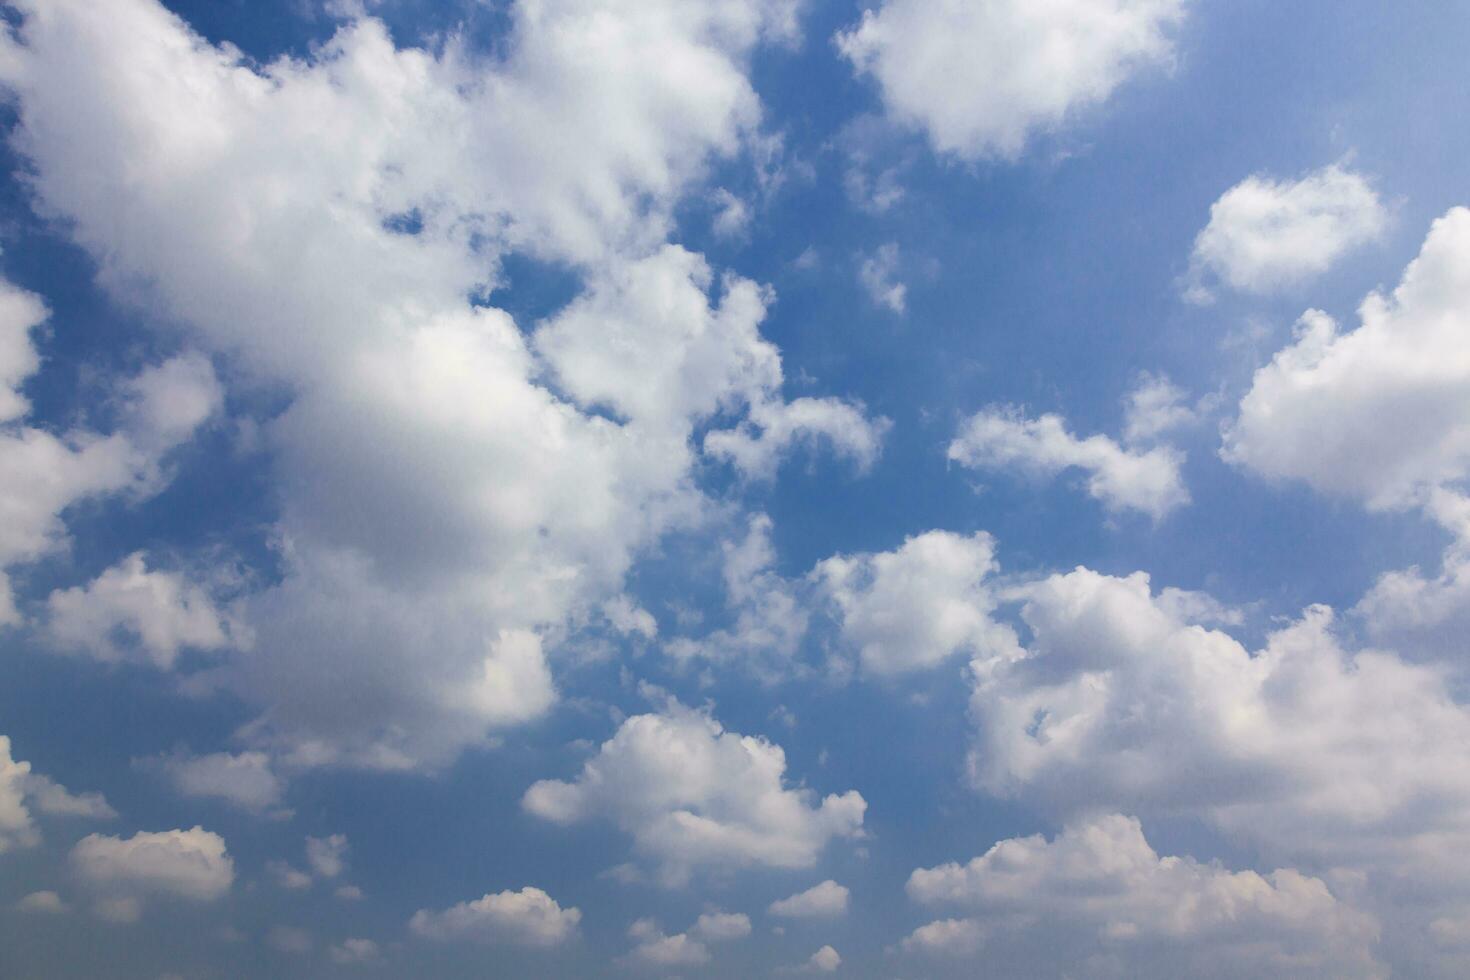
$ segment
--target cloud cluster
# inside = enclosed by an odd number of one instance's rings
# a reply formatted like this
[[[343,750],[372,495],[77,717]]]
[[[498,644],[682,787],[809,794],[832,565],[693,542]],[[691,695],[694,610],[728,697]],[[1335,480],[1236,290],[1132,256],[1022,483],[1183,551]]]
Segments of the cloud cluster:
[[[34,772],[30,763],[13,757],[10,737],[0,734],[0,854],[15,849],[35,846],[40,840],[40,833],[34,822],[32,810],[48,816],[71,817],[105,820],[117,817],[116,812],[99,792],[74,794],[47,776]]]
[[[974,917],[936,920],[916,930],[902,942],[904,950],[940,955],[971,956],[981,948],[1019,969],[1020,962],[1044,973],[1162,977],[1213,976],[1386,977],[1369,951],[1378,934],[1377,922],[1341,903],[1322,881],[1286,868],[1264,875],[1178,857],[1160,857],[1147,842],[1137,819],[1109,813],[1077,822],[1049,841],[1040,836],[1004,840],[968,863],[914,870],[906,886],[911,899],[926,905],[946,905],[968,910]]]
[[[1087,473],[1086,491],[1111,511],[1136,510],[1157,520],[1191,500],[1181,478],[1182,452],[1163,445],[1144,449],[1123,446],[1102,434],[1081,438],[1072,434],[1061,417],[1048,413],[1032,420],[1012,410],[992,408],[979,412],[966,421],[948,448],[949,459],[971,469],[1012,470],[1048,479],[1074,468]],[[1143,423],[1143,417],[1135,415],[1133,429],[1139,433],[1158,424],[1157,418]]]
[[[261,710],[243,737],[299,767],[334,763],[389,768],[444,764],[459,748],[543,713],[556,697],[541,641],[617,594],[632,559],[668,529],[701,517],[693,428],[720,418],[703,448],[754,476],[771,474],[785,449],[817,440],[866,467],[875,458],[883,426],[838,399],[782,399],[779,353],[757,333],[772,296],[749,280],[716,276],[701,257],[665,243],[675,206],[715,161],[735,157],[759,138],[760,107],[744,68],[757,45],[794,37],[796,3],[549,1],[514,6],[503,46],[491,56],[449,41],[436,51],[396,47],[381,21],[357,16],[308,56],[253,65],[231,47],[211,45],[154,0],[21,2],[19,31],[0,45],[0,78],[17,104],[16,146],[35,167],[34,194],[97,259],[102,283],[117,294],[145,298],[209,351],[238,365],[241,378],[286,397],[286,408],[262,427],[281,513],[275,532],[283,578],[241,602],[241,620],[256,639],[206,679]],[[569,267],[586,287],[576,301],[541,324],[519,324],[492,305],[500,260],[510,252]],[[191,641],[212,643],[201,603]],[[0,540],[0,558],[38,548]],[[151,653],[155,663],[170,660],[172,634]]]
[[[582,914],[578,908],[561,906],[544,891],[533,886],[519,890],[488,894],[477,900],[461,903],[442,911],[419,910],[412,917],[408,927],[418,936],[437,941],[468,941],[488,943],[509,943],[535,947],[551,947],[562,944],[575,936]]]
[[[213,902],[228,892],[234,881],[234,864],[226,849],[225,841],[218,835],[197,826],[191,829],[138,833],[129,838],[92,834],[79,841],[70,852],[71,867],[83,884],[98,896],[98,914],[113,921],[135,921],[141,914],[143,901],[150,897],[169,897],[195,902]]]
[[[1209,302],[1211,279],[1242,292],[1262,294],[1296,285],[1326,271],[1345,253],[1379,238],[1387,226],[1388,214],[1371,185],[1362,175],[1332,165],[1290,182],[1255,175],[1234,186],[1211,206],[1209,223],[1197,236],[1192,254],[1187,295],[1196,301]]]
[[[829,840],[861,836],[866,803],[857,791],[829,795],[818,802],[810,790],[786,787],[784,750],[764,739],[728,732],[708,714],[671,702],[663,712],[628,718],[572,781],[541,780],[528,789],[521,804],[532,815],[563,825],[596,818],[611,820],[633,837],[638,853],[657,864],[662,880],[680,884],[696,869],[752,867],[810,868]]]
[[[897,122],[923,130],[936,151],[972,161],[990,157],[1016,158],[1034,134],[1056,129],[1076,113],[1104,102],[1131,76],[1151,65],[1167,64],[1172,56],[1171,30],[1183,19],[1186,0],[986,0],[974,4],[960,0],[886,0],[865,13],[859,24],[838,34],[835,42],[857,72],[877,80],[885,110]]]

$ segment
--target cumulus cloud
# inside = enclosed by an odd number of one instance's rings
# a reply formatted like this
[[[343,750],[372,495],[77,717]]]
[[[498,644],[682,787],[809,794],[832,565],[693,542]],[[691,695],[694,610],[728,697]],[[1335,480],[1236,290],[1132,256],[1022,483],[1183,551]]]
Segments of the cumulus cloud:
[[[1442,671],[1410,663],[1389,652],[1345,650],[1333,633],[1331,610],[1316,606],[1270,635],[1262,649],[1250,651],[1227,633],[1188,621],[1185,610],[1154,595],[1146,574],[1116,578],[1081,568],[1015,589],[1030,638],[1020,659],[1008,652],[975,658],[972,708],[980,736],[971,761],[976,783],[994,795],[1020,796],[1066,820],[1097,809],[1128,810],[1142,815],[1189,813],[1275,860],[1308,870],[1350,867],[1395,879],[1440,882],[1461,872],[1462,842],[1470,843],[1470,780],[1459,762],[1470,743],[1470,711],[1455,700]]]
[[[712,959],[708,944],[742,939],[751,934],[751,924],[747,915],[736,913],[711,912],[700,915],[695,924],[686,932],[667,936],[653,919],[638,919],[629,929],[629,936],[637,942],[628,957],[630,961],[643,965],[657,967],[698,966],[708,963]]]
[[[995,603],[986,579],[997,570],[994,539],[982,532],[967,537],[938,530],[908,538],[896,551],[835,557],[819,562],[811,574],[821,594],[834,606],[840,635],[845,645],[855,651],[862,670],[877,675],[891,675],[932,667],[961,651],[1015,643],[1008,629],[989,617]]]
[[[80,426],[59,434],[26,424],[30,406],[18,389],[38,368],[41,361],[30,334],[48,318],[50,312],[39,297],[0,279],[0,516],[0,626],[19,624],[22,620],[5,571],[62,550],[69,541],[62,515],[67,508],[86,500],[123,494],[138,500],[162,488],[167,479],[162,465],[169,451],[184,441],[219,407],[220,389],[209,363],[197,354],[183,354],[148,369],[117,386],[120,420],[118,429],[108,436]]]
[[[733,276],[720,283],[701,258],[664,244],[677,206],[718,160],[759,142],[760,104],[744,72],[755,46],[794,37],[794,1],[516,4],[496,55],[473,53],[454,40],[435,51],[396,47],[383,23],[359,15],[307,56],[253,64],[232,47],[209,44],[154,0],[23,2],[19,30],[0,47],[0,75],[18,109],[15,145],[33,168],[35,197],[96,258],[103,286],[134,299],[138,292],[207,351],[226,355],[288,402],[262,429],[279,506],[279,582],[243,601],[242,618],[258,639],[207,678],[260,710],[241,736],[299,766],[345,764],[390,768],[445,764],[458,749],[545,712],[553,697],[543,656],[532,644],[616,595],[634,555],[703,512],[692,427],[717,412],[741,437],[708,445],[743,468],[769,473],[779,452],[799,442],[824,441],[866,466],[876,452],[875,431],[852,406],[834,399],[783,401],[777,352],[756,333],[770,294]],[[569,265],[587,287],[579,300],[534,328],[466,297],[494,295],[499,258],[514,252]],[[188,412],[175,371],[152,382],[169,393],[141,415],[160,420]],[[37,550],[0,537],[0,555]]]
[[[847,888],[829,879],[809,889],[772,903],[768,910],[771,915],[786,918],[821,918],[840,917],[847,912],[850,894]]]
[[[859,74],[875,78],[887,115],[897,122],[923,131],[936,151],[967,160],[1018,157],[1033,134],[1055,130],[1077,113],[1104,103],[1129,78],[1148,66],[1167,64],[1172,57],[1171,30],[1183,19],[1185,0],[1053,0],[1044,4],[1023,0],[989,0],[973,4],[958,0],[886,0],[865,13],[860,23],[836,35],[837,46]]]
[[[189,830],[137,833],[131,839],[93,834],[81,839],[70,851],[70,864],[77,877],[99,897],[99,914],[124,922],[138,918],[142,901],[150,897],[169,897],[198,902],[215,901],[228,892],[234,880],[234,866],[222,837],[196,826]]]
[[[10,737],[0,734],[0,855],[10,850],[35,846],[40,840],[40,833],[34,822],[32,810],[50,816],[109,819],[118,815],[100,793],[74,794],[48,777],[34,772],[30,763],[14,758]]]
[[[346,857],[349,847],[347,837],[342,834],[335,834],[324,837],[308,837],[306,841],[306,852],[307,862],[313,873],[320,878],[335,878],[342,874],[346,868]]]
[[[19,911],[44,914],[60,914],[68,911],[68,906],[55,891],[44,890],[27,894],[15,903],[15,908]]]
[[[1108,953],[1119,976],[1268,976],[1379,977],[1387,975],[1369,951],[1379,932],[1375,920],[1341,903],[1322,881],[1285,868],[1265,875],[1201,863],[1187,857],[1160,857],[1145,839],[1138,819],[1111,814],[1090,817],[1069,826],[1052,841],[1036,836],[1002,841],[971,862],[915,870],[907,883],[908,896],[922,904],[959,906],[976,917],[938,920],[916,930],[902,944],[907,951],[967,956],[983,946],[1007,962],[1058,975],[1098,966],[1097,953]]]
[[[811,790],[786,788],[784,750],[762,738],[728,732],[708,714],[671,702],[662,713],[635,716],[626,720],[573,781],[541,780],[528,789],[521,803],[529,813],[555,823],[570,824],[594,818],[608,818],[633,837],[636,851],[656,864],[665,883],[683,883],[695,869],[753,867],[810,868],[829,840],[861,836],[866,802],[855,790],[817,800]]]
[[[837,951],[830,945],[824,945],[807,960],[807,968],[816,972],[835,972],[841,964],[842,960]]]
[[[1211,206],[1210,221],[1195,239],[1187,295],[1197,301],[1210,301],[1212,280],[1238,291],[1260,294],[1291,287],[1323,273],[1347,252],[1379,238],[1387,226],[1388,215],[1371,184],[1362,175],[1332,165],[1293,181],[1253,175],[1235,186]]]
[[[1124,400],[1125,408],[1123,442],[1130,446],[1152,442],[1162,435],[1195,422],[1198,416],[1197,409],[1188,405],[1186,393],[1164,376],[1146,373],[1139,378],[1135,387],[1129,391]]]
[[[1392,294],[1372,293],[1360,305],[1360,327],[1344,334],[1327,314],[1311,310],[1300,319],[1293,342],[1257,371],[1235,419],[1224,435],[1223,457],[1266,478],[1302,480],[1321,491],[1362,501],[1373,509],[1395,508],[1424,503],[1430,490],[1463,481],[1470,473],[1470,357],[1463,339],[1470,328],[1470,210],[1456,207],[1434,222],[1419,253]]]
[[[268,756],[264,753],[248,751],[236,754],[221,752],[199,756],[175,755],[158,760],[146,760],[138,764],[146,768],[156,767],[166,774],[178,792],[185,796],[219,799],[246,810],[259,813],[273,810],[280,806],[284,791],[283,781],[273,770]]]
[[[582,914],[576,907],[563,908],[545,892],[535,887],[526,887],[517,892],[505,891],[468,902],[463,902],[443,911],[418,910],[408,925],[417,936],[440,941],[469,941],[489,943],[508,943],[536,947],[550,947],[562,944],[575,936]]]
[[[245,643],[249,632],[218,605],[205,589],[186,580],[182,574],[148,569],[145,554],[136,551],[86,585],[54,591],[47,600],[46,632],[51,642],[62,649],[81,652],[108,663],[137,659],[162,669],[172,668],[182,650],[217,651]]]
[[[1072,434],[1061,417],[1049,413],[1032,420],[1012,410],[990,408],[968,419],[948,448],[949,459],[971,469],[1012,470],[1048,479],[1074,468],[1087,473],[1086,491],[1111,511],[1137,510],[1157,520],[1191,500],[1181,478],[1182,453],[1168,446],[1157,446],[1144,450],[1126,448],[1103,434],[1080,438]]]

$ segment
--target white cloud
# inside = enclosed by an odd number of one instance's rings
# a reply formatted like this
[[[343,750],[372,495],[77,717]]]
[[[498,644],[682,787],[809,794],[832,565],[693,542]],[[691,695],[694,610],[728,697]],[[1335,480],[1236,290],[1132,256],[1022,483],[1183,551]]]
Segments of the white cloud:
[[[836,950],[831,945],[824,945],[808,959],[807,965],[809,969],[818,972],[835,972],[842,963],[842,959]]]
[[[765,513],[750,516],[744,538],[738,542],[722,542],[723,574],[727,604],[737,613],[733,626],[717,630],[702,638],[675,637],[664,646],[667,652],[678,661],[687,662],[697,657],[717,663],[737,663],[770,680],[789,672],[808,627],[809,613],[796,585],[775,571],[776,554],[770,538],[773,523]]]
[[[1348,251],[1378,239],[1387,225],[1387,213],[1369,182],[1360,175],[1333,165],[1311,173],[1297,181],[1283,181],[1254,175],[1229,190],[1211,206],[1210,221],[1196,239],[1191,260],[1189,297],[1208,302],[1211,279],[1238,291],[1263,294],[1294,286],[1325,272]]]
[[[1386,975],[1369,951],[1379,932],[1376,921],[1340,903],[1322,881],[1287,868],[1263,875],[1177,857],[1160,857],[1148,844],[1136,819],[1114,814],[1091,817],[1069,826],[1051,842],[1039,836],[1002,841],[965,865],[949,864],[913,872],[906,889],[920,903],[957,905],[978,918],[939,920],[917,930],[904,941],[905,950],[968,956],[981,946],[998,947],[989,954],[1038,973],[1067,974],[1085,966],[1101,950],[1113,955],[1127,976],[1259,976],[1378,977]],[[1025,953],[1003,952],[1007,942],[1030,938],[1035,945]]]
[[[34,772],[30,763],[13,757],[10,738],[0,734],[0,855],[10,850],[35,846],[40,840],[40,833],[33,820],[32,809],[49,816],[107,819],[115,817],[116,813],[100,793],[74,794],[48,777]]]
[[[408,924],[414,933],[425,938],[444,941],[459,940],[493,943],[509,943],[538,947],[556,946],[575,937],[581,917],[581,911],[574,907],[563,908],[545,892],[538,888],[526,887],[517,892],[507,891],[487,895],[474,901],[461,903],[441,912],[418,910]]]
[[[766,401],[752,406],[745,420],[732,429],[713,430],[705,435],[702,448],[710,456],[729,461],[747,478],[767,480],[774,476],[779,462],[792,447],[824,445],[835,455],[850,462],[859,473],[866,473],[878,459],[884,439],[891,427],[891,421],[884,417],[868,418],[861,407],[836,398],[801,397],[788,402]]]
[[[182,574],[148,569],[145,554],[136,551],[86,585],[52,592],[47,601],[46,631],[50,641],[61,649],[79,651],[103,661],[115,662],[138,659],[165,670],[172,667],[183,650],[218,651],[248,642],[248,631],[217,605],[206,589],[185,579]]]
[[[695,935],[706,941],[719,942],[743,938],[750,935],[752,928],[749,917],[742,913],[709,912],[700,915],[691,931]]]
[[[793,38],[796,3],[553,1],[517,5],[494,57],[451,41],[435,52],[395,47],[384,24],[357,19],[305,58],[250,65],[234,48],[211,46],[153,0],[22,2],[18,40],[0,45],[0,73],[20,114],[14,142],[35,169],[35,197],[98,261],[102,285],[130,300],[142,300],[291,401],[262,431],[281,512],[277,533],[283,577],[242,606],[257,641],[207,678],[261,712],[241,734],[294,765],[438,766],[498,728],[523,722],[551,704],[543,665],[505,635],[548,636],[618,593],[633,557],[704,510],[690,435],[701,414],[731,408],[764,445],[736,462],[768,471],[775,450],[820,437],[864,465],[877,442],[844,402],[781,402],[778,354],[755,333],[769,296],[752,282],[730,278],[712,306],[704,260],[663,244],[676,207],[706,176],[709,164],[759,142],[760,106],[744,72],[756,44]],[[570,264],[588,286],[582,299],[528,336],[506,313],[466,302],[497,287],[497,260],[510,251]],[[609,338],[657,358],[629,374]],[[412,213],[414,232],[384,226]]]
[[[1105,102],[1125,80],[1147,66],[1167,64],[1173,56],[1168,32],[1183,18],[1185,0],[983,0],[887,0],[865,13],[859,25],[838,34],[835,42],[859,74],[871,75],[878,83],[886,113],[899,123],[923,130],[936,151],[968,160],[1017,157],[1033,134],[1057,129],[1074,114]]]
[[[1015,642],[1006,628],[996,625],[988,615],[995,605],[986,580],[997,568],[992,537],[982,532],[968,537],[934,530],[908,539],[896,551],[827,558],[810,573],[821,594],[833,604],[843,644],[856,651],[862,670],[875,675],[890,675],[932,667],[963,650]]]
[[[1344,650],[1332,632],[1332,611],[1318,606],[1269,636],[1263,648],[1252,652],[1229,635],[1179,617],[1187,610],[1153,596],[1146,574],[1117,578],[1081,568],[1014,589],[1030,638],[1022,658],[1007,652],[976,658],[972,711],[980,733],[971,764],[976,782],[990,793],[1019,797],[1066,820],[1101,809],[1194,816],[1275,861],[1316,872],[1345,866],[1381,876],[1379,881],[1445,882],[1463,875],[1465,863],[1451,856],[1470,852],[1470,779],[1460,761],[1470,742],[1470,711],[1454,699],[1442,671],[1410,664],[1388,652]]]
[[[572,782],[544,780],[533,785],[523,797],[523,807],[533,815],[564,825],[595,818],[609,818],[633,837],[637,852],[657,863],[664,882],[681,883],[694,869],[754,866],[797,868],[812,867],[824,846],[834,838],[861,836],[865,802],[855,790],[817,800],[811,790],[785,788],[785,755],[781,748],[761,738],[728,733],[709,715],[671,702],[661,714],[644,714],[627,719]]]
[[[30,404],[19,394],[19,386],[37,370],[41,362],[30,333],[48,318],[49,312],[40,298],[0,279],[0,627],[22,622],[5,570],[57,552],[69,542],[61,515],[67,508],[89,499],[125,493],[139,499],[159,490],[167,480],[162,465],[169,451],[189,438],[196,427],[217,409],[220,393],[210,365],[197,354],[184,354],[147,369],[117,387],[121,428],[107,437],[81,427],[58,434],[25,424]]]
[[[896,243],[888,243],[878,247],[873,253],[862,256],[859,268],[859,281],[873,303],[899,315],[905,314],[907,306],[907,285],[898,280],[899,250]]]
[[[374,963],[382,957],[379,948],[374,941],[363,938],[347,938],[342,943],[333,945],[329,950],[329,956],[334,963],[345,965]]]
[[[262,752],[246,752],[235,754],[223,752],[197,756],[177,755],[166,757],[156,763],[169,777],[177,791],[186,796],[221,799],[233,805],[252,812],[263,812],[275,809],[281,804],[284,790],[283,782],[272,769],[269,757]],[[141,764],[148,767],[156,764],[150,761]]]
[[[305,846],[307,862],[314,874],[321,878],[334,878],[340,876],[346,868],[346,855],[349,847],[346,835],[334,834],[326,837],[307,837]]]
[[[652,920],[639,919],[629,928],[629,936],[639,942],[628,956],[633,962],[656,967],[700,966],[709,962],[711,956],[707,946],[687,933],[664,935]]]
[[[99,911],[106,917],[127,921],[136,919],[142,899],[154,896],[172,897],[198,902],[209,902],[224,896],[234,882],[234,866],[222,838],[197,826],[189,830],[138,833],[128,839],[92,834],[79,841],[71,850],[70,863],[77,876],[100,897]]]
[[[46,890],[29,893],[15,903],[15,908],[20,911],[45,914],[60,914],[69,910],[67,905],[56,892]]]
[[[1267,478],[1303,480],[1319,490],[1361,500],[1371,508],[1393,508],[1423,503],[1432,490],[1470,477],[1470,349],[1463,343],[1470,321],[1470,210],[1456,207],[1435,222],[1418,254],[1391,295],[1370,294],[1360,308],[1361,326],[1344,334],[1326,314],[1310,310],[1299,322],[1295,340],[1256,373],[1251,388],[1240,403],[1238,419],[1225,431],[1223,457]]]
[[[1149,443],[1166,433],[1191,424],[1197,420],[1197,411],[1186,404],[1186,393],[1164,376],[1144,373],[1125,398],[1123,442],[1129,446]]]
[[[769,908],[770,915],[786,918],[822,918],[839,917],[847,913],[850,895],[847,888],[829,879],[807,890],[772,903]]]
[[[310,887],[314,883],[311,875],[282,861],[271,861],[266,865],[266,869],[280,887],[290,890],[303,890]]]
[[[1012,411],[990,408],[967,420],[948,450],[948,458],[972,469],[1012,469],[1048,479],[1074,467],[1087,473],[1087,492],[1111,511],[1133,509],[1159,519],[1191,500],[1180,476],[1183,454],[1168,446],[1157,446],[1146,450],[1128,449],[1102,434],[1079,438],[1069,432],[1062,417],[1049,413],[1032,420]]]

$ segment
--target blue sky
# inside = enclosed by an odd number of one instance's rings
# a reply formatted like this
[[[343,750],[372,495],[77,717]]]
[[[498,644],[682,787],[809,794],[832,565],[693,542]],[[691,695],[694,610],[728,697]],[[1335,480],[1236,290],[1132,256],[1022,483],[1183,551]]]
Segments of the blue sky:
[[[1470,776],[1464,635],[1470,624],[1470,223],[1464,183],[1467,13],[1449,4],[1163,0],[518,0],[19,1],[4,9],[0,294],[0,975],[17,978],[842,976],[882,978],[1121,976],[1457,977],[1470,968]]]

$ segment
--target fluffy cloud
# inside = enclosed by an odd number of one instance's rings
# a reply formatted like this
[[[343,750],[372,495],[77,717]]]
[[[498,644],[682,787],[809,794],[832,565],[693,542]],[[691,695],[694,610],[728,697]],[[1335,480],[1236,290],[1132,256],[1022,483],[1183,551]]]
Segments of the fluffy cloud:
[[[629,930],[629,936],[638,942],[628,956],[632,962],[657,967],[698,966],[709,962],[711,958],[708,943],[724,942],[743,938],[751,934],[751,922],[745,914],[714,912],[700,915],[694,926],[684,933],[665,935],[654,920],[642,919],[635,921]]]
[[[824,945],[807,960],[806,968],[815,972],[835,972],[841,964],[842,958],[832,946]]]
[[[1134,977],[1278,975],[1334,977],[1378,977],[1386,975],[1368,951],[1379,929],[1372,919],[1340,903],[1323,882],[1286,868],[1264,876],[1251,871],[1234,872],[1189,858],[1160,857],[1145,839],[1137,819],[1103,814],[1070,825],[1051,842],[1039,836],[1004,840],[967,864],[915,870],[907,885],[910,897],[924,904],[952,904],[978,914],[977,918],[938,920],[917,930],[904,941],[904,949],[940,954],[970,954],[984,944],[1009,963],[1038,962],[1037,972],[1064,974],[1077,969]],[[1112,969],[1099,970],[1101,950],[1113,960]],[[1002,950],[1030,939],[1030,948]]]
[[[228,892],[234,880],[234,866],[222,838],[197,826],[189,830],[138,833],[128,839],[92,834],[79,841],[71,850],[70,863],[77,876],[99,896],[99,912],[107,917],[123,921],[137,919],[142,899],[154,896],[173,897],[196,902],[214,901]]]
[[[597,817],[611,819],[633,837],[638,852],[658,864],[662,878],[669,883],[683,882],[695,868],[756,866],[795,868],[812,867],[823,847],[833,838],[861,836],[866,803],[856,790],[817,801],[810,790],[785,788],[785,755],[781,748],[761,738],[728,733],[709,715],[671,702],[663,713],[639,715],[626,720],[572,782],[544,780],[531,786],[521,802],[528,813],[564,825]]]
[[[1055,129],[1076,112],[1105,102],[1124,81],[1146,66],[1168,63],[1173,51],[1167,32],[1183,18],[1185,0],[985,0],[884,0],[854,27],[837,35],[837,45],[858,72],[876,79],[887,114],[900,123],[923,130],[935,150],[969,160],[1018,156],[1033,133]]]
[[[1125,410],[1123,440],[1129,446],[1153,441],[1163,434],[1195,422],[1197,418],[1197,411],[1186,404],[1186,393],[1166,377],[1147,373],[1140,377],[1137,385],[1125,397]]]
[[[372,940],[361,938],[347,938],[342,943],[333,945],[329,950],[330,957],[334,963],[346,965],[373,963],[380,959],[381,955],[378,945]]]
[[[393,768],[443,764],[460,748],[546,711],[554,694],[539,641],[619,593],[631,560],[669,528],[697,519],[706,505],[694,482],[693,426],[712,412],[734,412],[735,436],[706,446],[752,472],[771,472],[777,453],[796,443],[822,439],[865,466],[876,453],[876,430],[837,399],[782,401],[778,354],[755,332],[770,296],[746,280],[727,279],[711,302],[712,273],[700,257],[663,245],[676,207],[716,159],[734,156],[758,138],[760,107],[744,71],[755,45],[793,37],[795,4],[550,0],[516,5],[497,55],[478,55],[451,41],[435,52],[396,47],[380,21],[358,17],[306,58],[252,65],[231,47],[210,45],[154,0],[21,2],[17,38],[0,45],[0,74],[20,113],[14,142],[35,169],[34,194],[98,260],[103,285],[133,298],[138,291],[201,344],[289,401],[262,429],[279,502],[280,582],[246,599],[241,616],[258,640],[207,677],[261,711],[241,735],[297,765],[348,764]],[[580,300],[531,331],[501,311],[467,302],[498,287],[498,259],[512,251],[571,265],[587,286]]]
[[[517,892],[507,891],[487,895],[475,901],[460,903],[444,911],[418,910],[408,924],[416,935],[439,941],[460,940],[493,943],[510,943],[536,947],[549,947],[559,945],[575,936],[582,913],[576,908],[563,908],[545,892],[538,888],[526,887]]]
[[[969,419],[949,447],[948,458],[972,469],[1013,469],[1047,479],[1074,468],[1087,472],[1087,492],[1111,511],[1133,509],[1158,519],[1191,500],[1181,478],[1182,453],[1164,445],[1143,450],[1126,448],[1102,434],[1080,439],[1069,432],[1063,419],[1051,413],[1032,420],[1011,411],[987,409]]]
[[[15,908],[20,911],[44,914],[60,914],[68,911],[68,907],[56,892],[47,890],[29,893],[15,903]]]
[[[1154,596],[1146,574],[1118,578],[1080,569],[1015,589],[1029,637],[1024,656],[1005,651],[976,659],[972,708],[980,735],[971,763],[977,783],[992,794],[1023,797],[1065,819],[1106,808],[1148,815],[1190,813],[1275,860],[1308,870],[1350,867],[1389,879],[1448,882],[1466,870],[1454,855],[1470,852],[1470,782],[1460,761],[1470,746],[1470,711],[1454,699],[1442,671],[1414,665],[1386,652],[1344,650],[1333,634],[1331,611],[1319,606],[1269,636],[1263,648],[1252,652],[1226,633],[1188,621],[1188,609]]]
[[[148,569],[144,554],[137,551],[105,571],[85,586],[54,591],[47,600],[46,632],[52,643],[63,649],[83,652],[102,661],[117,662],[135,658],[164,669],[172,667],[182,650],[218,651],[247,641],[248,632],[216,603],[205,589],[186,580],[182,574]]]
[[[260,752],[246,752],[235,754],[222,752],[198,756],[175,755],[158,761],[140,763],[146,767],[157,766],[167,775],[177,791],[186,796],[220,799],[246,810],[257,812],[272,810],[280,805],[284,790],[283,782],[272,769],[268,755]]]
[[[832,557],[819,563],[811,573],[821,593],[834,605],[841,640],[856,653],[861,667],[873,675],[891,675],[935,666],[960,651],[1015,643],[1009,631],[991,620],[994,602],[985,579],[997,570],[993,538],[982,532],[968,537],[934,530],[908,539],[893,552]]]
[[[48,777],[34,772],[30,763],[13,757],[10,738],[0,734],[0,854],[13,849],[35,846],[40,841],[40,834],[34,823],[32,810],[50,816],[109,819],[117,814],[100,793],[74,794]]]
[[[1251,388],[1240,403],[1238,417],[1225,433],[1223,457],[1267,478],[1303,480],[1319,490],[1360,500],[1372,508],[1393,508],[1426,502],[1427,493],[1470,476],[1470,353],[1463,340],[1470,327],[1470,210],[1455,208],[1434,223],[1419,253],[1391,295],[1370,294],[1360,307],[1361,326],[1344,334],[1327,314],[1311,310],[1300,320],[1294,342],[1256,372]]]
[[[1212,205],[1209,224],[1197,236],[1191,260],[1189,296],[1207,302],[1211,297],[1207,283],[1213,279],[1233,289],[1257,294],[1288,288],[1324,272],[1346,252],[1379,238],[1387,224],[1387,213],[1369,182],[1362,176],[1334,165],[1309,174],[1298,181],[1281,181],[1254,175],[1232,188]]]
[[[39,297],[0,279],[0,519],[0,627],[22,621],[5,571],[10,567],[39,559],[64,547],[68,541],[62,515],[67,508],[86,500],[125,492],[137,499],[156,491],[166,482],[162,464],[169,451],[189,438],[195,429],[218,408],[221,392],[209,363],[197,354],[185,354],[163,362],[118,385],[119,428],[109,436],[80,427],[58,435],[24,423],[30,407],[18,386],[39,368],[40,360],[30,334],[50,316]]]
[[[827,880],[807,890],[772,903],[768,910],[771,915],[786,918],[816,918],[839,917],[847,912],[850,894],[847,888],[831,880]]]

